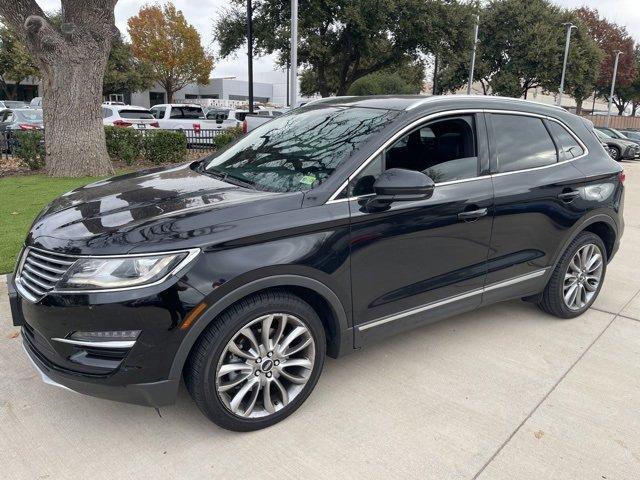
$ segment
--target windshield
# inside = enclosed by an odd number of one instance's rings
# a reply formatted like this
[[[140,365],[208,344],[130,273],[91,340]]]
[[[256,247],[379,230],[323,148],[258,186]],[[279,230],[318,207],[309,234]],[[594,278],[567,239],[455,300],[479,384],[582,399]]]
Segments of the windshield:
[[[30,110],[13,110],[16,116],[19,121],[29,122],[36,123],[42,123],[42,110],[34,110],[28,109]]]
[[[261,126],[209,162],[206,168],[207,172],[221,174],[252,185],[256,188],[270,191],[285,192],[308,190],[320,184],[330,176],[336,168],[374,135],[391,122],[399,113],[386,110],[361,108],[326,107],[310,109],[279,117]]]
[[[627,138],[635,139],[636,140],[640,140],[640,132],[626,131],[623,133],[625,134]]]

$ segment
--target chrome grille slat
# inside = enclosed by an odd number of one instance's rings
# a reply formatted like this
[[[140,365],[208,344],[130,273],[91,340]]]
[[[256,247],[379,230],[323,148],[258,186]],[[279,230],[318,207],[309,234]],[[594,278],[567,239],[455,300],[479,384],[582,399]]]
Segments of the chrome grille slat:
[[[28,279],[30,282],[34,283],[40,287],[45,289],[48,290],[52,289],[54,285],[54,283],[45,283],[26,271],[23,271],[21,276],[24,278]]]
[[[29,255],[51,263],[55,263],[68,266],[72,265],[76,260],[63,260],[59,258],[52,255],[51,256],[47,255],[43,255],[41,252],[37,252],[33,250],[29,250]]]
[[[16,278],[16,284],[22,292],[25,297],[32,301],[37,302],[55,287],[58,282],[75,262],[78,258],[71,256],[64,256],[50,252],[31,248],[27,248],[21,261]]]
[[[26,262],[25,264],[29,264],[48,271],[54,273],[62,274],[66,273],[66,269],[62,269],[53,267],[40,262],[30,257],[27,257]]]
[[[52,276],[51,275],[36,269],[32,265],[27,262],[28,263],[25,263],[24,267],[27,271],[46,279],[50,281],[55,283],[56,282],[61,278]]]

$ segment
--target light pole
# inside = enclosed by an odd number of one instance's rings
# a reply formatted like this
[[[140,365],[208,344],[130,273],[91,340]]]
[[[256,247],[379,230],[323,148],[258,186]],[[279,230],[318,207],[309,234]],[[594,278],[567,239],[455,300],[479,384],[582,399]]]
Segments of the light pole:
[[[567,27],[565,48],[563,65],[560,85],[558,99],[558,106],[561,106],[562,99],[564,88],[565,77],[569,51],[570,46],[571,32],[576,26],[569,22],[562,25]]]
[[[471,57],[468,83],[467,92],[468,95],[471,95],[472,91],[472,85],[473,81],[475,64],[478,39],[479,27],[479,15],[476,15],[476,21],[474,29],[474,39],[472,52]]]
[[[252,0],[247,0],[247,39],[248,51],[247,49],[248,57],[248,88],[249,110],[251,114],[254,112],[254,101],[253,78],[253,34],[252,17],[253,13],[252,8]]]
[[[298,37],[298,0],[291,0],[291,53],[290,90],[290,104],[291,108],[297,108],[298,73],[297,51]]]
[[[612,81],[608,103],[608,107],[606,125],[608,127],[610,126],[610,122],[612,103],[613,98],[618,67],[619,57],[623,52],[619,50],[615,52],[616,55],[614,65],[613,76]]]

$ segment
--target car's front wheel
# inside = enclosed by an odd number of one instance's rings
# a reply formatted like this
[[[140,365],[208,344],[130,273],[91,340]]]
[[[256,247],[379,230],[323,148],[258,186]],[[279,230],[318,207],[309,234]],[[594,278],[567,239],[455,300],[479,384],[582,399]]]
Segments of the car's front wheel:
[[[189,391],[202,412],[215,423],[224,428],[237,431],[257,430],[275,424],[295,411],[314,389],[322,369],[326,349],[324,329],[318,316],[311,306],[298,297],[283,291],[267,291],[247,298],[232,306],[208,327],[196,344],[185,367],[185,382]]]
[[[605,277],[607,262],[607,251],[601,238],[594,233],[585,231],[580,233],[572,242],[562,255],[543,293],[539,306],[545,311],[561,318],[572,318],[582,314],[594,303],[600,291]]]

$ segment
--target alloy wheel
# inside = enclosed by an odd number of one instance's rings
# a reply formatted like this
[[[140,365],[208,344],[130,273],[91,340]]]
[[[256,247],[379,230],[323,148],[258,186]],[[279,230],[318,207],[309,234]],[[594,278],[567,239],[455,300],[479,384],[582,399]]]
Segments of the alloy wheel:
[[[568,308],[572,310],[581,310],[592,301],[600,285],[603,269],[603,256],[599,247],[595,244],[589,243],[579,248],[572,258],[564,277],[563,291],[564,301]]]
[[[276,413],[288,405],[303,389],[313,371],[315,355],[315,343],[309,328],[297,317],[284,313],[273,313],[256,318],[237,331],[225,347],[218,363],[216,371],[216,391],[223,404],[233,414],[243,418],[255,418],[264,417]]]

